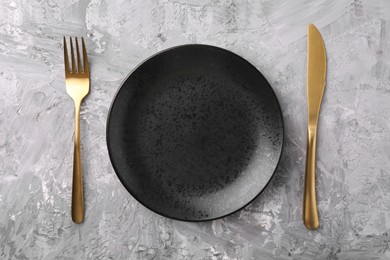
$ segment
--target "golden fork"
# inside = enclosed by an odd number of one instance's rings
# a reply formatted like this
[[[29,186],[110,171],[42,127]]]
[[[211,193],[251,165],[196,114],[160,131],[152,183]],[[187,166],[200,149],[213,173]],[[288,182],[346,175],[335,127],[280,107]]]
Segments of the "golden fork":
[[[65,67],[66,89],[69,96],[73,99],[75,106],[75,125],[74,148],[73,182],[72,185],[72,202],[71,206],[72,212],[72,220],[78,224],[83,222],[84,218],[84,201],[82,177],[82,171],[80,153],[80,106],[84,97],[88,95],[90,86],[90,75],[88,61],[84,39],[82,38],[83,65],[82,65],[77,36],[75,39],[76,47],[77,67],[73,46],[72,39],[70,36],[71,62],[71,66],[70,68],[66,39],[64,36],[64,59]]]

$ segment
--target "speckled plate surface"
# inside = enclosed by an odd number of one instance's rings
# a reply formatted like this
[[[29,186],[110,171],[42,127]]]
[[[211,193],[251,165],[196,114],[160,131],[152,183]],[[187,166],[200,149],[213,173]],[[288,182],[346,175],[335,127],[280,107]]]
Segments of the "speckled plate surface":
[[[107,143],[111,162],[119,178],[128,191],[143,205],[162,215],[179,220],[194,221],[209,220],[225,216],[242,208],[252,201],[265,187],[273,175],[281,154],[283,142],[283,125],[281,112],[278,101],[270,85],[257,69],[238,55],[223,49],[206,45],[184,45],[165,50],[146,60],[131,73],[123,83],[116,95],[110,109],[107,125]]]

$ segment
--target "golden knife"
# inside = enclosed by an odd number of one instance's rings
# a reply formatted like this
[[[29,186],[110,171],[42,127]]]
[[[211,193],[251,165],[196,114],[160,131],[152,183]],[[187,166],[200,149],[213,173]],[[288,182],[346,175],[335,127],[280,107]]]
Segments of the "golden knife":
[[[325,87],[326,71],[326,52],[323,40],[321,35],[317,28],[311,23],[308,28],[308,48],[307,71],[307,92],[308,114],[308,139],[307,148],[306,167],[303,208],[303,220],[306,227],[312,230],[318,228],[319,222],[315,189],[315,176],[316,144],[318,120],[321,103]]]

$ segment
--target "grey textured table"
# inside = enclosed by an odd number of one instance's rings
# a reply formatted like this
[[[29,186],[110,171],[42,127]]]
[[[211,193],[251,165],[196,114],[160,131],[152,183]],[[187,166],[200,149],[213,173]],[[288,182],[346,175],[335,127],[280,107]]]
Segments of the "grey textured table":
[[[245,1],[191,0],[155,0],[135,1],[115,0],[65,1],[55,0],[43,1],[1,0],[0,8],[0,259],[338,259],[390,259],[390,2],[386,0],[313,0],[257,0]],[[274,178],[264,193],[242,211],[220,220],[202,223],[187,223],[164,218],[146,209],[131,197],[118,180],[109,161],[105,139],[106,118],[111,101],[122,80],[139,62],[160,50],[184,43],[204,43],[222,47],[241,55],[257,67],[270,82],[280,100],[284,116],[286,139],[282,159]],[[321,226],[317,231],[308,231],[302,224],[301,210],[304,178],[306,140],[306,25],[314,21],[324,36],[328,57],[328,79],[320,120],[317,173],[318,195]],[[62,36],[85,36],[92,72],[91,92],[81,107],[81,136],[86,204],[86,219],[83,225],[73,225],[70,215],[71,185],[73,154],[73,103],[65,91],[62,40]]]

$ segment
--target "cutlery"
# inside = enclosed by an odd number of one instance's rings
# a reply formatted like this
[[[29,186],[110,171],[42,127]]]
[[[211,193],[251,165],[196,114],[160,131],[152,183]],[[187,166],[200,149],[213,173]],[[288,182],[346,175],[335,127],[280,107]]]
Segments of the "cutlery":
[[[90,86],[90,75],[87,54],[83,37],[82,40],[82,49],[83,63],[81,60],[77,36],[75,39],[76,49],[76,59],[73,47],[73,42],[70,36],[70,40],[71,67],[69,62],[66,38],[64,37],[63,41],[64,47],[64,61],[65,67],[66,89],[68,95],[73,99],[75,107],[75,125],[74,148],[73,180],[72,187],[72,201],[71,205],[72,215],[72,220],[78,224],[83,222],[84,218],[84,200],[82,178],[82,172],[80,152],[80,106],[83,99],[88,95]],[[76,60],[77,59],[77,67],[76,64]]]
[[[303,219],[305,226],[309,229],[313,230],[318,228],[319,222],[315,189],[315,177],[316,143],[318,123],[319,113],[322,99],[325,87],[326,71],[326,52],[323,40],[321,35],[317,28],[311,23],[308,28],[308,48],[307,71],[307,92],[308,114],[308,140],[307,147],[306,168],[304,192],[303,211]]]

